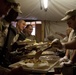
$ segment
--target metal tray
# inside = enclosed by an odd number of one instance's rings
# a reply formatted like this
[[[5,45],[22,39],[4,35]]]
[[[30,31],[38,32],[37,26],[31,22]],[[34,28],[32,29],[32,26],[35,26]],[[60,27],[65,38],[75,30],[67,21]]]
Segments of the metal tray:
[[[58,62],[59,61],[52,62],[54,63],[49,63],[49,66],[47,66],[44,68],[39,68],[27,67],[23,64],[23,65],[19,63],[22,63],[24,61],[21,61],[10,65],[8,66],[11,68],[16,68],[20,66],[22,66],[23,69],[31,72],[40,73],[47,73],[50,69],[51,71],[51,67],[52,69]]]

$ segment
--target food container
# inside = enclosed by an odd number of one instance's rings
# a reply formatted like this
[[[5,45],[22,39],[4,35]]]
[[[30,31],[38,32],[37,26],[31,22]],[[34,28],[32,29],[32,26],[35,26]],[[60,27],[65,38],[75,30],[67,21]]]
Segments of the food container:
[[[50,63],[54,63],[59,60],[59,56],[51,55],[43,55],[45,56],[40,56],[40,58],[38,59],[42,60],[46,60]]]
[[[34,63],[32,60],[33,59],[27,59],[27,61],[25,60],[23,60],[14,64],[9,65],[10,68],[16,68],[20,66],[22,66],[24,70],[30,71],[30,72],[43,73],[47,73],[52,67],[53,69],[53,66],[57,64],[57,61],[53,63],[50,64],[48,61],[40,60],[42,62],[38,62],[38,61]],[[29,62],[29,60],[30,60],[30,61]]]

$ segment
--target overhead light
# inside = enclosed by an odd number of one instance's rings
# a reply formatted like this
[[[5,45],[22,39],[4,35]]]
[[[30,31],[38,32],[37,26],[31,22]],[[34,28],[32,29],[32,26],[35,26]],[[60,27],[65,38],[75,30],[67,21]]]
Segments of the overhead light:
[[[45,10],[47,10],[48,6],[48,0],[43,0],[43,5]]]
[[[40,7],[41,11],[43,8],[46,12],[48,8],[48,0],[40,0]]]

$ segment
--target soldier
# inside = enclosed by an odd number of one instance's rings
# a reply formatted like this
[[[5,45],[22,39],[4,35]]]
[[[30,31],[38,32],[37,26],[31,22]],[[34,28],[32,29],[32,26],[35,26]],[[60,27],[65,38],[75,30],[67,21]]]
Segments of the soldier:
[[[66,21],[69,27],[70,27],[75,30],[73,31],[76,32],[76,9],[72,9],[72,10],[67,11],[65,16],[62,20],[62,21]],[[62,43],[58,41],[60,40],[54,40],[51,45],[57,47],[61,49],[63,48],[68,49],[72,49],[72,50],[76,49],[76,35],[73,40],[70,42],[62,44]]]
[[[6,55],[8,51],[7,51],[6,47],[8,47],[9,34],[11,25],[10,25],[12,21],[16,20],[16,19],[18,15],[18,13],[22,13],[20,9],[20,4],[18,3],[14,3],[16,4],[12,5],[12,7],[7,15],[2,19],[1,18],[0,29],[0,39],[1,37],[0,42],[0,58],[3,60],[0,60],[0,64],[3,65],[3,62],[5,62],[3,58],[3,55],[5,59],[6,58],[5,53]],[[5,64],[4,66],[6,66]]]

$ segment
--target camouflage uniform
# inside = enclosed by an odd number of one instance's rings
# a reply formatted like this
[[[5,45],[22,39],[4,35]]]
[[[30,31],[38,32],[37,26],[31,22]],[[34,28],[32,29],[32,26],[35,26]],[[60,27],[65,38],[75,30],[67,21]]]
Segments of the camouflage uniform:
[[[0,21],[0,47],[3,47],[5,39],[7,35],[8,29],[9,24],[7,24],[6,25],[5,20],[1,20],[3,21]]]

